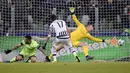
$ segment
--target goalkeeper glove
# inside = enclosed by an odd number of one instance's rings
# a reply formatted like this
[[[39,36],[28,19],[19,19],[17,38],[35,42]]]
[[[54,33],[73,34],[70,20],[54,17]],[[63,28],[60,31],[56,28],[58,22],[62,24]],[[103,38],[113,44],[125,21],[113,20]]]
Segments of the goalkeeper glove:
[[[102,41],[106,43],[109,44],[111,43],[111,40],[106,39]]]
[[[73,14],[74,14],[75,10],[75,8],[73,7],[69,7],[70,12]]]
[[[11,50],[7,50],[3,52],[6,54],[8,54],[13,51]]]

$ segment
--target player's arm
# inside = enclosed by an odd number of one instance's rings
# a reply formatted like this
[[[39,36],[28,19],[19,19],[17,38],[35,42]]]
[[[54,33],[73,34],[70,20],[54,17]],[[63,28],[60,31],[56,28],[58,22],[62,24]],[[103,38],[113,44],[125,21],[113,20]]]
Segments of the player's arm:
[[[48,42],[51,37],[51,33],[53,32],[50,31],[47,37],[46,44]]]
[[[20,44],[18,44],[11,49],[10,50],[6,50],[5,53],[8,54],[13,51],[17,49],[23,45],[21,42]]]
[[[50,28],[50,31],[49,32],[46,40],[44,46],[43,44],[42,49],[46,49],[47,42],[48,42],[51,36],[52,30],[53,30],[51,26]]]
[[[102,39],[96,38],[92,36],[88,33],[87,33],[86,37],[91,40],[97,42],[102,42],[103,40]]]
[[[91,40],[97,42],[105,42],[109,44],[110,44],[110,40],[105,39],[107,40],[96,38],[92,36],[88,33],[87,33],[86,37]]]
[[[18,44],[17,45],[13,47],[12,51],[17,49],[23,45],[22,43]]]
[[[49,34],[43,46],[42,45],[42,49],[46,49],[47,42],[48,42],[51,36],[50,33]]]
[[[80,21],[78,20],[75,14],[75,8],[74,7],[70,7],[69,9],[71,13],[72,17],[72,18],[76,24],[77,26],[81,25]]]
[[[67,32],[69,35],[69,37],[71,37],[69,28],[67,27],[66,26]]]

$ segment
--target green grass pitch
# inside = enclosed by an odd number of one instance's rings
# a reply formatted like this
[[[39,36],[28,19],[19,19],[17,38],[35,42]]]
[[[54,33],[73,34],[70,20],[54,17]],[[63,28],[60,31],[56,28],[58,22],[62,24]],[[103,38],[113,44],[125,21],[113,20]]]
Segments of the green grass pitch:
[[[126,62],[86,62],[82,63],[70,62],[64,62],[60,63],[32,63],[34,64],[30,63],[0,63],[0,73],[130,73],[130,63]]]

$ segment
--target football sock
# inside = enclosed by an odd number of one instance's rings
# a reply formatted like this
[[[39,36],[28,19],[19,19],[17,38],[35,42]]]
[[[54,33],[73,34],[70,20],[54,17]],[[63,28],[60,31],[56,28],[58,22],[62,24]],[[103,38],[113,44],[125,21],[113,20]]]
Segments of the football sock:
[[[85,55],[86,56],[88,56],[88,47],[87,46],[83,46],[82,48]]]

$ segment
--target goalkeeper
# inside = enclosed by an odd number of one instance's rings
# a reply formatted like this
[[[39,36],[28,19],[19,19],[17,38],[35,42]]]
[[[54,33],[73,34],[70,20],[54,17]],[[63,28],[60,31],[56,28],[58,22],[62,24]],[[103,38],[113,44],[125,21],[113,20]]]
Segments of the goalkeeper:
[[[8,50],[4,52],[7,54],[8,54],[13,51],[17,49],[22,46],[23,46],[23,48],[19,55],[15,57],[11,60],[8,62],[12,62],[10,63],[15,62],[23,60],[23,58],[28,58],[26,57],[30,58],[25,62],[30,62],[35,63],[36,61],[36,49],[39,49],[46,57],[46,61],[50,62],[48,61],[50,61],[46,53],[43,49],[44,48],[40,48],[39,44],[34,40],[33,40],[31,36],[25,36],[23,41],[19,44],[15,46],[12,50]]]
[[[71,13],[73,19],[77,26],[77,28],[72,32],[71,33],[71,39],[73,47],[82,47],[82,49],[86,58],[86,60],[90,60],[95,58],[93,56],[89,56],[88,53],[88,45],[86,43],[82,42],[79,41],[82,39],[87,38],[93,41],[98,42],[102,42],[111,43],[109,42],[111,41],[107,40],[102,39],[104,40],[97,38],[96,38],[90,35],[89,32],[91,32],[93,30],[93,26],[90,24],[89,23],[86,27],[84,24],[80,23],[76,16],[74,12],[75,10],[75,8],[74,7],[70,7],[69,9]],[[57,50],[58,52],[60,48],[57,48]],[[52,55],[51,54],[49,58],[51,58]]]

